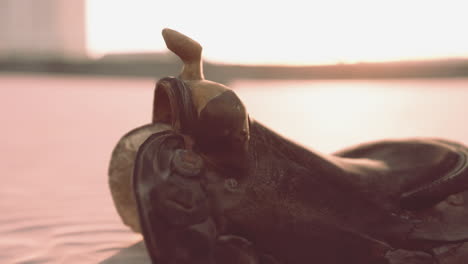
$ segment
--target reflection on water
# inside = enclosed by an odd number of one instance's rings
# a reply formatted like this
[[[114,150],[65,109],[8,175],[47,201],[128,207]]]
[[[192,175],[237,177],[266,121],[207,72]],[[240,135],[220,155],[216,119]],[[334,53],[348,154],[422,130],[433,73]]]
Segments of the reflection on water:
[[[2,150],[0,154],[1,179],[0,194],[0,263],[95,263],[105,260],[114,260],[141,238],[122,225],[113,207],[107,185],[107,166],[112,148],[121,135],[127,131],[150,120],[154,80],[148,79],[96,78],[88,77],[0,75],[0,120],[3,125],[0,134]],[[296,82],[235,81],[232,86],[244,101],[253,117],[287,136],[312,148],[325,152],[333,151],[345,146],[363,141],[392,137],[430,136],[443,137],[468,143],[468,126],[465,122],[468,111],[465,103],[468,98],[468,79],[438,79],[434,80],[311,81]]]

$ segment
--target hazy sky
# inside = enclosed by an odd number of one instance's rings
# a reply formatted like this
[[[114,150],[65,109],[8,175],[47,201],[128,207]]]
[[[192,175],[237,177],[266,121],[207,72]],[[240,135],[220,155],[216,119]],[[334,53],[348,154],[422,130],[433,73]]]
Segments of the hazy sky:
[[[164,27],[170,27],[192,37],[203,45],[205,59],[233,63],[295,63],[306,64],[393,60],[450,57],[468,57],[468,1],[392,0],[383,1],[375,0],[365,0],[273,1],[235,0],[231,1],[209,0],[186,1],[168,0],[87,0],[87,17],[88,45],[90,53],[94,55],[120,51],[160,51],[166,49],[160,33]]]

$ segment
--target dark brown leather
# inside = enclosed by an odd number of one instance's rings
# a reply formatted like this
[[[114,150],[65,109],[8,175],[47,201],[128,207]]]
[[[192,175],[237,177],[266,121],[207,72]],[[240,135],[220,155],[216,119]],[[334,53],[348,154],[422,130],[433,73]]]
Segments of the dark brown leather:
[[[365,144],[336,153],[337,156],[350,159],[340,159],[336,161],[343,169],[348,170],[352,178],[353,184],[363,191],[369,192],[380,200],[399,198],[399,207],[404,209],[419,210],[432,206],[444,199],[448,196],[468,189],[468,171],[467,150],[464,146],[432,139],[408,139],[404,140],[382,141]]]

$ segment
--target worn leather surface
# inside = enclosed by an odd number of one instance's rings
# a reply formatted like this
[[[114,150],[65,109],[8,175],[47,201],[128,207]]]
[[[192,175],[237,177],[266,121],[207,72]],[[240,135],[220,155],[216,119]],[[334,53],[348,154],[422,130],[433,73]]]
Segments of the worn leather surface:
[[[467,239],[466,224],[466,209],[454,204],[452,196],[468,188],[464,185],[466,177],[464,159],[459,157],[466,154],[466,147],[453,143],[429,139],[416,139],[376,142],[364,145],[333,155],[325,155],[311,151],[283,138],[260,124],[253,122],[251,126],[251,136],[248,179],[250,178],[242,204],[227,213],[234,224],[239,224],[237,232],[261,245],[263,252],[274,253],[287,263],[301,263],[306,259],[318,259],[324,263],[341,263],[347,258],[366,260],[365,256],[378,255],[390,248],[401,248],[409,250],[428,250],[447,243]],[[418,208],[405,205],[402,196],[425,184],[435,190],[427,192],[429,199],[418,200]],[[454,179],[458,184],[451,185],[439,179]],[[341,248],[341,254],[337,256],[331,252]],[[432,197],[433,193],[446,195]]]

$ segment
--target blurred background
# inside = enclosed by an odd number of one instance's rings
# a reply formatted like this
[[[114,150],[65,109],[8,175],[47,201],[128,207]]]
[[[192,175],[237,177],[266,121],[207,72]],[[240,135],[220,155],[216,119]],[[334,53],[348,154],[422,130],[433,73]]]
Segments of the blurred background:
[[[468,94],[468,36],[465,32],[468,21],[466,1],[363,1],[318,0],[314,1],[238,1],[64,0],[0,0],[0,145],[0,179],[0,263],[149,263],[139,235],[131,233],[120,221],[115,211],[107,186],[107,167],[113,146],[124,133],[150,121],[154,85],[158,78],[179,74],[181,63],[166,49],[160,31],[168,26],[195,39],[204,47],[204,66],[207,79],[224,83],[234,89],[247,106],[252,117],[291,139],[317,151],[330,152],[365,141],[387,138],[422,137],[442,137],[468,144],[467,104]]]

